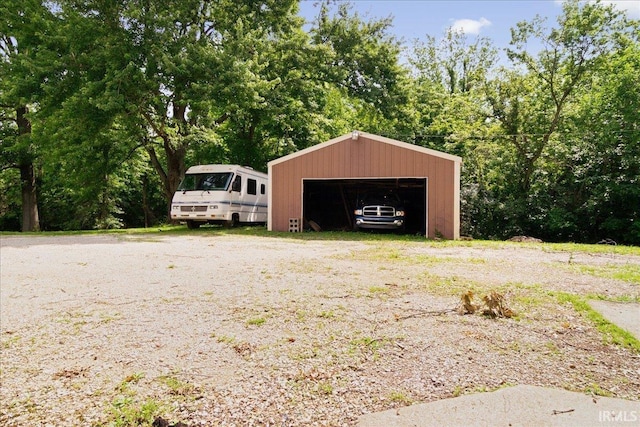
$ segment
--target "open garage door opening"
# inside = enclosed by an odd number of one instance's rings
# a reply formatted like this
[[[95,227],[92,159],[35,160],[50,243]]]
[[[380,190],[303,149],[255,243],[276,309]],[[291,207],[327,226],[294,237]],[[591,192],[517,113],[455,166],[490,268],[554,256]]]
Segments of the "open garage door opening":
[[[306,225],[311,224],[324,231],[369,230],[395,230],[402,233],[426,235],[427,226],[427,178],[404,178],[390,179],[329,179],[323,180],[303,179],[303,217]],[[395,218],[385,218],[384,207],[370,208],[367,206],[377,206],[386,204],[394,205],[397,211],[388,215],[404,214]],[[386,226],[383,221],[391,221],[392,225]],[[362,208],[367,208],[370,212],[362,212]],[[393,225],[395,219],[398,223]]]

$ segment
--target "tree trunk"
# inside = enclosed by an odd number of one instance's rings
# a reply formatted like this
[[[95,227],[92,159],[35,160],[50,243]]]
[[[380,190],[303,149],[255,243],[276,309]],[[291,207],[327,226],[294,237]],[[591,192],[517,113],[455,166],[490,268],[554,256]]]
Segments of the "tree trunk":
[[[162,184],[163,194],[167,203],[167,219],[171,222],[170,215],[171,203],[173,196],[179,185],[181,180],[184,176],[185,170],[186,147],[180,147],[177,149],[172,149],[168,137],[164,140],[164,150],[166,157],[166,170],[160,161],[153,147],[149,144],[145,145],[147,151],[150,157],[152,165],[158,174]]]
[[[36,190],[36,176],[32,162],[27,164],[20,165],[21,186],[22,196],[22,232],[35,231],[40,231],[37,197]]]
[[[33,231],[40,231],[39,215],[38,211],[37,194],[36,175],[31,156],[28,149],[20,162],[19,167],[21,179],[22,205],[22,232]],[[16,119],[18,127],[19,137],[29,137],[31,132],[31,124],[26,115],[28,111],[26,106],[16,108]]]

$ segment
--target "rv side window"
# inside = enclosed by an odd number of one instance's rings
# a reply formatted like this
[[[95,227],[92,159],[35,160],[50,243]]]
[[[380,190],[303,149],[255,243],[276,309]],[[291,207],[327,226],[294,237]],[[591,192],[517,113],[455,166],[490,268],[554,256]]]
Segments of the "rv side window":
[[[247,181],[247,193],[252,195],[256,195],[257,193],[257,184],[256,180],[252,179],[249,178]]]
[[[232,185],[232,191],[239,192],[241,191],[242,183],[242,179],[240,175],[236,175]]]
[[[266,193],[266,189],[265,184],[261,184],[261,194],[265,195],[264,194]]]

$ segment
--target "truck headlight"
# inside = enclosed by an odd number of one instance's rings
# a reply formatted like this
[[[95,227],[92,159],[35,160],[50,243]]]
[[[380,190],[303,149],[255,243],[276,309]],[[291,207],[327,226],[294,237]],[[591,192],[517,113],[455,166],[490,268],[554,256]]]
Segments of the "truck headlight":
[[[362,215],[362,211],[363,213],[362,209],[356,209],[355,211],[354,209],[354,214],[357,215]]]
[[[172,210],[177,211],[179,210],[179,206],[177,205],[172,205]]]
[[[396,212],[396,216],[400,216],[401,217],[405,216],[405,212],[402,210],[397,210]]]
[[[211,205],[210,204],[209,209],[213,210],[218,209],[218,205]]]

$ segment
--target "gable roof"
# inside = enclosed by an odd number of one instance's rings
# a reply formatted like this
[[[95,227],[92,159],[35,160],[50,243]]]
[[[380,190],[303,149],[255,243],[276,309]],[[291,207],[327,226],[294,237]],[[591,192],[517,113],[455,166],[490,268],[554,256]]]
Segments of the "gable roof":
[[[339,143],[349,139],[363,137],[379,142],[397,146],[406,149],[452,161],[456,163],[462,163],[461,157],[435,150],[404,142],[369,133],[358,131],[353,131],[352,133],[346,134],[327,141],[287,155],[271,161],[268,163],[268,167],[285,162],[294,158],[302,156],[317,150],[321,150],[331,145]]]

